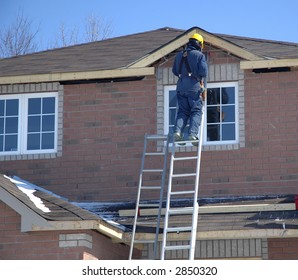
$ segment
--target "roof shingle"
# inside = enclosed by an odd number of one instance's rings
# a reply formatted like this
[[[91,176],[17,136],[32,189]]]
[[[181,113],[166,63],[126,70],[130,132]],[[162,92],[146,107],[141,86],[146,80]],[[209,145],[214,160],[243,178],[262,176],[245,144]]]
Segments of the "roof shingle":
[[[117,69],[126,68],[130,65],[149,55],[153,52],[168,44],[180,36],[197,27],[193,27],[187,31],[166,27],[155,30],[113,38],[95,42],[66,47],[15,57],[3,59],[0,60],[0,77],[24,75],[45,74],[75,72],[80,72]],[[298,43],[293,43],[251,38],[230,35],[216,34],[212,34],[218,37],[242,48],[253,54],[266,59],[298,58]]]

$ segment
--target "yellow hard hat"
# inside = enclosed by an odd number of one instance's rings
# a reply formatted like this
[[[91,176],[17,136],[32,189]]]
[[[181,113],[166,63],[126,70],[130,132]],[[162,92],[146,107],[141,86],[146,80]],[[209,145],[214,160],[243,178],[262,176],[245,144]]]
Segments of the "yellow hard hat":
[[[203,35],[197,34],[199,33],[195,33],[188,39],[194,39],[201,43],[202,48],[203,48],[204,40],[202,36]]]

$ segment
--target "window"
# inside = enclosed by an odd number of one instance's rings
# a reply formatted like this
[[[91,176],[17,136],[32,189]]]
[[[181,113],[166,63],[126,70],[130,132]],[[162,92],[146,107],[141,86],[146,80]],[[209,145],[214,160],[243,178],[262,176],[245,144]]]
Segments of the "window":
[[[29,94],[0,96],[0,155],[28,154],[45,153],[56,152],[57,148],[57,93],[45,93],[41,94]]]
[[[227,83],[212,83],[208,84],[206,108],[205,109],[205,124],[203,144],[205,145],[226,144],[238,143],[238,84],[235,82],[231,82]],[[165,86],[164,90],[165,96],[164,100],[165,107],[164,114],[164,126],[165,134],[174,132],[175,119],[177,110],[176,86]],[[187,132],[187,126],[184,132],[185,135]]]
[[[19,112],[19,99],[8,99],[6,100],[0,100],[0,152],[17,151],[18,143]]]
[[[206,120],[207,128],[205,138],[206,142],[210,144],[215,143],[236,143],[238,140],[238,126],[237,118],[238,120],[237,107],[237,94],[238,88],[236,83],[222,83],[220,84],[209,84],[207,92],[207,113]]]

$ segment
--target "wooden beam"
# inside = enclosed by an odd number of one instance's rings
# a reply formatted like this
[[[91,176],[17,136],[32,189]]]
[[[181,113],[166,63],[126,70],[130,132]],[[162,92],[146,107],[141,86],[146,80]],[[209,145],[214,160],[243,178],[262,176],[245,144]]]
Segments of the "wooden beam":
[[[36,225],[32,226],[32,231],[42,231],[61,230],[77,230],[92,229],[96,229],[98,224],[98,221],[94,220],[81,220],[77,221],[48,221],[48,224],[52,227],[40,226]]]
[[[221,38],[220,36],[215,36],[214,34],[207,32],[204,30],[197,28],[196,29],[193,33],[198,33],[202,35],[204,39],[205,42],[224,50],[237,56],[247,60],[254,60],[263,59],[263,58],[252,53],[243,48],[239,47],[239,46]]]
[[[298,237],[298,230],[296,229],[248,229],[244,230],[226,230],[204,231],[198,231],[196,235],[196,240],[208,240],[231,239],[241,239],[264,238],[285,238]],[[167,240],[170,241],[182,241],[189,240],[189,233],[179,232],[181,233],[169,233]],[[149,233],[136,233],[135,240],[144,240],[144,243],[147,243],[155,239],[155,234]],[[123,236],[123,242],[130,244],[131,234],[127,233]],[[160,241],[162,241],[162,234],[159,234],[158,239]]]
[[[108,224],[103,221],[99,220],[83,220],[79,221],[48,221],[48,222],[51,227],[46,227],[35,225],[32,226],[31,230],[34,231],[43,231],[64,230],[95,230],[109,237],[116,243],[122,242],[123,235],[123,231],[114,227],[114,226]]]
[[[282,203],[278,204],[263,204],[241,205],[225,205],[203,206],[199,206],[199,214],[233,213],[248,212],[272,211],[287,211],[296,210],[295,203]],[[139,210],[140,216],[152,216],[157,215],[159,209],[155,208],[144,208]],[[135,216],[135,210],[119,210],[119,216]],[[165,208],[162,209],[162,215],[166,214],[165,213]]]
[[[123,236],[123,232],[122,230],[103,221],[100,221],[96,229],[98,231],[110,237],[114,240],[122,241]]]
[[[195,33],[199,33],[203,36],[205,43],[207,43],[224,50],[237,56],[247,60],[257,60],[262,58],[236,45],[213,34],[198,28],[194,28],[184,34],[183,36],[179,37],[168,44],[157,50],[151,54],[147,55],[139,60],[131,64],[129,67],[145,67],[150,65],[159,59],[163,57],[176,50],[184,45],[188,42],[190,36]]]
[[[246,212],[250,212],[271,211],[285,211],[296,210],[295,203],[281,203],[279,204],[262,204],[242,205],[238,205],[216,206],[205,206],[199,207],[199,213],[201,214],[222,213],[229,213]]]
[[[32,231],[42,231],[63,230],[96,230],[101,233],[105,235],[110,237],[117,242],[121,242],[123,234],[123,231],[101,220],[82,220],[78,221],[47,221],[50,226],[40,226],[36,225],[32,226]]]
[[[141,67],[139,68],[129,68],[106,70],[78,72],[53,73],[41,74],[20,75],[14,76],[4,76],[0,77],[0,84],[19,84],[30,83],[51,82],[64,81],[87,80],[97,79],[116,78],[133,77],[154,75],[155,71],[155,67]]]
[[[294,59],[273,59],[259,60],[245,61],[241,61],[240,64],[240,69],[244,70],[251,69],[271,68],[284,67],[297,67],[298,65],[298,58]]]

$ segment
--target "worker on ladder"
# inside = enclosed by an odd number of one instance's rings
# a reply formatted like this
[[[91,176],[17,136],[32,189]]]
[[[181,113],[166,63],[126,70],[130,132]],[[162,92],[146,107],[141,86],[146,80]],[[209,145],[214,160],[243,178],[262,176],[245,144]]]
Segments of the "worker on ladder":
[[[183,131],[189,120],[188,140],[193,141],[193,145],[198,145],[198,134],[201,122],[203,101],[205,100],[206,92],[206,80],[208,72],[208,68],[205,56],[202,52],[204,42],[203,38],[200,34],[196,33],[190,37],[185,49],[176,55],[172,70],[174,74],[179,77],[176,90],[178,102],[178,111],[175,124],[174,137],[174,141],[184,141]]]

